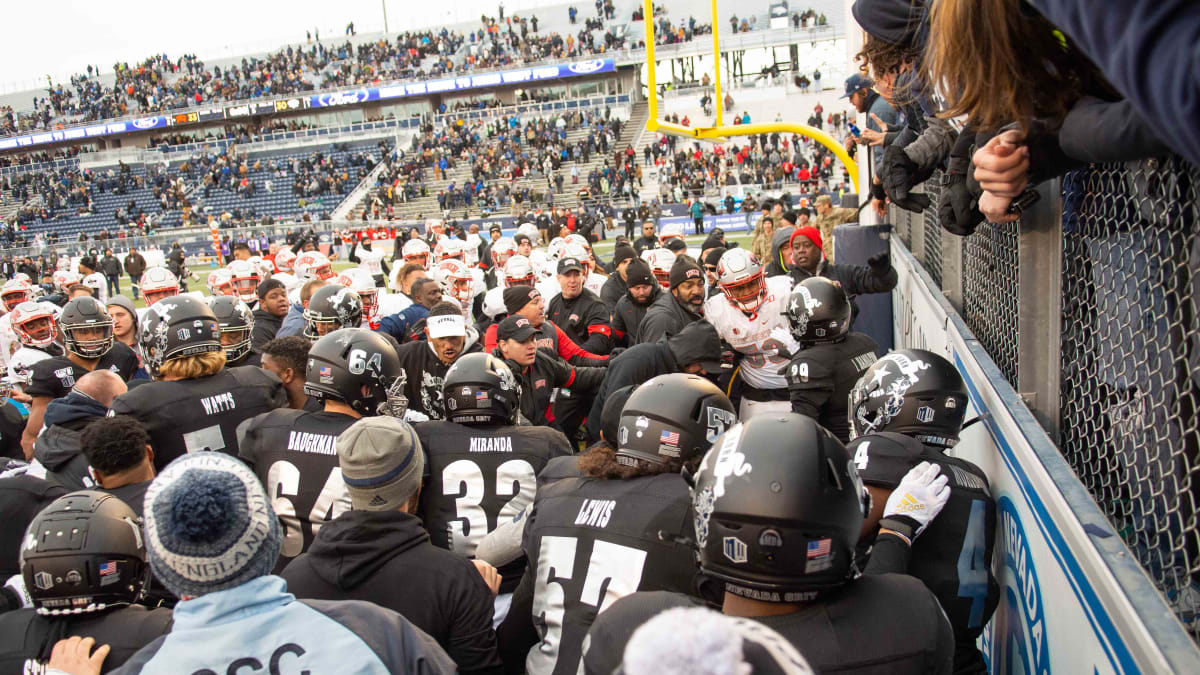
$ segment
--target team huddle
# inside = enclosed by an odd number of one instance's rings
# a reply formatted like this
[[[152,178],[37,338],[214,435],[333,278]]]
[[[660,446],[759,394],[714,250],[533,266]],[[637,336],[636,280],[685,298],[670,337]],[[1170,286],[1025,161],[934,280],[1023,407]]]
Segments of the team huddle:
[[[0,508],[8,519],[0,550],[0,672],[308,672],[669,673],[726,672],[978,673],[987,670],[976,643],[999,602],[991,567],[996,508],[983,470],[954,454],[969,401],[954,364],[927,350],[898,350],[879,357],[876,342],[854,329],[857,295],[891,290],[897,278],[885,253],[857,266],[827,261],[818,227],[776,229],[768,262],[715,233],[693,249],[678,231],[645,223],[640,239],[619,239],[608,261],[578,234],[554,237],[530,222],[509,236],[453,233],[432,221],[424,233],[401,234],[390,256],[368,237],[352,237],[339,253],[356,266],[338,274],[314,236],[300,233],[261,257],[242,247],[207,279],[207,293],[186,290],[182,250],[171,251],[172,266],[147,268],[139,281],[144,310],[64,269],[48,284],[14,277],[1,290],[0,344],[10,387],[5,406],[24,413],[3,435],[11,459],[0,480]]]

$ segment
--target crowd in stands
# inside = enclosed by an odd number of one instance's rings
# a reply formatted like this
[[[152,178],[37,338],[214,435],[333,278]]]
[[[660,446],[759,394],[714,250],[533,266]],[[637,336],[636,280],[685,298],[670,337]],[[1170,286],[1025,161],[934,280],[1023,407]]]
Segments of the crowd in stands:
[[[73,167],[62,167],[45,171],[26,172],[0,178],[0,188],[16,202],[22,204],[15,216],[16,223],[24,225],[34,221],[50,221],[58,218],[95,212],[94,198],[100,194],[125,195],[134,190],[150,189],[153,199],[153,204],[139,203],[132,197],[121,206],[115,207],[113,214],[119,226],[144,232],[150,217],[187,206],[187,187],[176,172],[159,166],[150,166],[143,172],[135,173],[129,165],[121,163],[116,167],[98,171]]]

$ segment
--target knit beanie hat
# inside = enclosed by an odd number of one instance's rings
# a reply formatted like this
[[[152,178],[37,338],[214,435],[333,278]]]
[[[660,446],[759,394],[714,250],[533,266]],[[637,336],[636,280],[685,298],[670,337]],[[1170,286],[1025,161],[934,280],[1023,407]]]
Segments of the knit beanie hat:
[[[686,281],[690,279],[703,279],[704,277],[700,267],[692,258],[685,256],[681,256],[676,258],[670,272],[670,290],[673,290]]]
[[[612,260],[614,268],[627,259],[632,259],[637,258],[637,254],[633,248],[627,244],[618,244],[614,249],[613,257]]]
[[[823,244],[821,234],[818,228],[811,226],[804,226],[795,229],[790,238],[789,242],[795,249],[795,240],[799,237],[803,236],[808,238],[818,249],[823,249]]]
[[[420,442],[411,426],[399,419],[388,416],[362,417],[343,432],[337,442],[339,464],[354,510],[381,511],[396,510],[418,492],[424,468],[424,459]]]
[[[536,289],[530,286],[522,285],[517,285],[504,290],[502,297],[508,314],[514,314],[523,308],[540,294]]]
[[[151,482],[144,499],[144,527],[152,572],[171,592],[180,597],[198,596],[239,586],[255,578],[271,573],[280,552],[281,536],[278,520],[265,491],[254,473],[239,460],[219,452],[198,452],[183,455],[172,462]]]
[[[631,287],[641,285],[654,285],[658,283],[651,270],[647,262],[639,258],[631,262],[626,269],[626,286]]]
[[[721,258],[727,250],[725,247],[716,247],[707,251],[703,261],[705,265],[717,266]]]

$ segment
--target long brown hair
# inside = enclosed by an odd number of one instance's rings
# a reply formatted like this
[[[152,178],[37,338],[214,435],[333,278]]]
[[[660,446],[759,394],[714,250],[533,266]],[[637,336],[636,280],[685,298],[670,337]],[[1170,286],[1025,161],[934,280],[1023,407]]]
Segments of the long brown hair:
[[[1066,37],[1036,12],[1023,10],[1020,0],[938,0],[932,7],[930,36],[925,59],[930,84],[946,98],[946,104],[939,116],[949,118],[966,115],[979,130],[995,130],[1015,121],[1028,131],[1034,118],[1062,119],[1088,86],[1102,78],[1093,64],[1072,47]]]

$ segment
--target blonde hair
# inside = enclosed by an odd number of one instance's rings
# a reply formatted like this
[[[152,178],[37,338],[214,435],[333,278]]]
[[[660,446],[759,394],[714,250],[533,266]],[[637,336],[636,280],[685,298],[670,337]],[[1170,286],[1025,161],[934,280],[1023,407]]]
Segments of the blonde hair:
[[[944,91],[947,104],[939,117],[948,118],[966,115],[977,129],[987,131],[994,130],[1016,121],[1027,131],[1033,119],[1045,117],[1060,121],[1085,90],[1110,88],[1095,67],[1071,45],[1069,39],[1038,14],[1022,12],[1020,0],[942,0],[932,5],[931,34],[925,57],[930,81]]]
[[[159,379],[194,379],[213,375],[221,371],[226,366],[226,355],[223,349],[166,361],[159,368]]]

